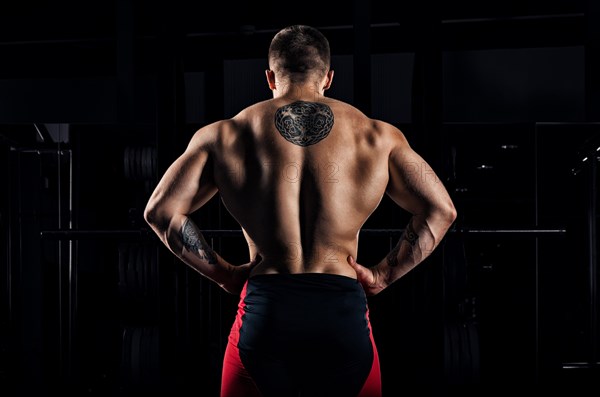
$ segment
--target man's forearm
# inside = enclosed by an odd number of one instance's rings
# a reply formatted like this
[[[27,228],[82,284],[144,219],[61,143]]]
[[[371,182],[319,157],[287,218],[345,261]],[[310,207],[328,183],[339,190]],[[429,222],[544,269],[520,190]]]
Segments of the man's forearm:
[[[182,215],[174,217],[163,229],[154,225],[154,228],[165,245],[180,259],[186,264],[204,276],[221,285],[226,282],[229,275],[229,269],[230,265],[219,256],[206,241],[200,230],[190,217]]]
[[[217,265],[217,255],[212,248],[206,241],[199,229],[188,216],[183,222],[182,226],[179,231],[171,235],[174,244],[182,244],[181,248],[177,247],[180,251],[179,257],[185,258],[190,254],[190,260],[203,267],[212,266]]]
[[[434,220],[425,217],[413,216],[408,223],[400,239],[397,244],[390,252],[377,266],[380,274],[385,277],[385,283],[388,285],[400,278],[426,259],[432,253],[442,240],[452,222],[443,220]]]

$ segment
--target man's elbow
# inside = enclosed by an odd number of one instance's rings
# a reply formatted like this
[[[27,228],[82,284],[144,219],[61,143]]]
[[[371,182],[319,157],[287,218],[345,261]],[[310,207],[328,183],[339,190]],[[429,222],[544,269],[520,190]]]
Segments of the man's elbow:
[[[450,201],[443,204],[437,206],[434,212],[434,216],[440,224],[444,224],[445,226],[450,227],[454,222],[458,216],[457,211],[452,201]]]
[[[166,234],[171,226],[172,220],[177,214],[169,209],[171,208],[161,205],[156,205],[151,200],[147,205],[143,213],[143,218],[147,223],[154,231],[160,235]]]
[[[456,209],[453,203],[451,201],[445,210],[445,214],[446,218],[450,225],[457,219],[458,214]]]
[[[144,210],[143,216],[148,225],[153,226],[158,226],[165,222],[162,220],[164,217],[159,209],[155,205],[148,204]]]

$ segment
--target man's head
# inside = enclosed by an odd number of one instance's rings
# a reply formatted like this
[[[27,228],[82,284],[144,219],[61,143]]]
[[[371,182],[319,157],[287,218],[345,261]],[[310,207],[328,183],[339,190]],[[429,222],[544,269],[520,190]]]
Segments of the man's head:
[[[268,56],[269,66],[277,78],[293,84],[302,84],[312,82],[320,82],[326,77],[330,69],[330,49],[328,40],[321,32],[312,27],[304,25],[293,25],[283,29],[276,34],[270,44]]]

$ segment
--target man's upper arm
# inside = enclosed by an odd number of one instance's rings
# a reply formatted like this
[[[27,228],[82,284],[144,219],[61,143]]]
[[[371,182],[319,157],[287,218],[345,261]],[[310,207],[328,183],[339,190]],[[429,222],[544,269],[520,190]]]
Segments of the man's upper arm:
[[[425,214],[437,211],[453,211],[453,204],[444,185],[429,164],[417,153],[411,147],[401,131],[394,127],[390,126],[392,136],[393,146],[389,156],[389,180],[386,192],[398,205],[412,214]]]
[[[187,215],[195,211],[212,198],[217,191],[214,181],[211,148],[217,132],[218,124],[213,124],[199,130],[195,133],[183,154],[170,165],[159,182],[148,203],[147,210],[154,211],[168,216],[176,213]]]

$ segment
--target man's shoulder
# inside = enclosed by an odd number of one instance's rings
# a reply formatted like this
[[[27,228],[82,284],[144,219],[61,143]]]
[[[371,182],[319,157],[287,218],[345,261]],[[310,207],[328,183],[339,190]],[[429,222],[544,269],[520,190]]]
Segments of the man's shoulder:
[[[399,132],[398,128],[392,124],[380,119],[373,118],[365,113],[357,107],[347,102],[345,102],[337,99],[327,98],[322,103],[329,105],[335,112],[340,113],[340,116],[353,120],[354,123],[359,122],[374,129],[391,132]]]
[[[232,119],[221,119],[210,123],[203,126],[197,130],[195,132],[192,136],[188,148],[190,150],[203,148],[207,149],[214,148],[215,144],[218,145],[229,140],[228,138],[235,134],[240,128],[239,121]]]
[[[260,101],[252,104],[242,109],[234,116],[228,120],[234,123],[243,123],[258,115],[262,114],[270,108],[273,107],[273,99],[268,99],[266,100]]]

